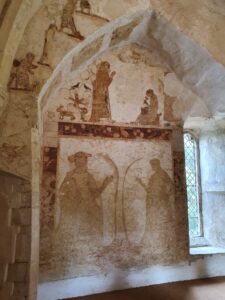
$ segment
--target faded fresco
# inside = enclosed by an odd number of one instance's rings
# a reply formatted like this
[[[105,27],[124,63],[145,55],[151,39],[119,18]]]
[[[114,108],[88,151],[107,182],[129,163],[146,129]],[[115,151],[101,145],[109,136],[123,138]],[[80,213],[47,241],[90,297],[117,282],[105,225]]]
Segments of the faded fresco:
[[[68,67],[71,71],[65,82],[61,73],[54,81],[45,97],[43,145],[43,166],[41,200],[41,224],[40,257],[41,280],[49,280],[110,272],[113,268],[126,268],[152,265],[157,263],[164,264],[179,260],[178,250],[174,251],[177,239],[176,235],[167,235],[168,230],[174,232],[175,221],[174,210],[176,205],[173,188],[172,156],[168,126],[178,124],[181,110],[177,110],[181,93],[177,91],[177,84],[156,56],[135,44],[111,50],[96,58],[78,72],[76,71],[102,47],[104,37],[100,37],[95,44],[86,46],[79,57],[74,57]],[[36,123],[37,110],[36,103],[37,96],[43,85],[64,56],[92,33],[116,17],[111,8],[115,5],[111,1],[66,0],[49,2],[40,8],[30,22],[16,55],[8,84],[10,104],[5,121],[4,135],[12,136],[25,130],[29,131]],[[28,165],[24,160],[27,150],[22,143],[10,143],[6,140],[1,144],[2,160],[5,165],[14,164],[17,156],[18,174]],[[136,21],[112,33],[110,46],[128,37],[138,22]],[[15,117],[19,120],[18,126],[14,126]],[[124,1],[124,10],[130,1]]]
[[[165,140],[158,141],[154,140],[149,141],[145,140],[141,141],[120,139],[121,140],[83,137],[60,138],[56,179],[56,195],[54,209],[54,226],[50,221],[47,235],[43,235],[44,246],[41,252],[41,266],[42,278],[51,279],[57,274],[58,278],[96,273],[109,268],[118,267],[122,268],[147,264],[151,265],[157,261],[164,262],[173,260],[173,250],[176,244],[176,238],[167,234],[169,228],[173,226],[175,201],[171,159],[171,149],[170,142]],[[50,189],[54,184],[54,177],[49,184],[47,199],[54,196]],[[126,250],[126,257],[122,254]],[[48,222],[45,223],[48,228]]]
[[[106,124],[112,124],[116,123],[143,126],[161,127],[176,126],[181,122],[181,111],[182,109],[180,95],[181,91],[180,86],[176,80],[160,63],[156,58],[148,55],[135,44],[121,49],[116,49],[96,60],[85,68],[86,69],[74,76],[68,77],[67,82],[60,86],[54,96],[49,98],[49,104],[46,108],[45,117],[45,121],[46,125],[52,122],[86,122]]]
[[[9,104],[3,120],[2,132],[3,136],[0,145],[0,167],[4,170],[26,178],[31,178],[31,160],[30,139],[31,128],[37,126],[37,99],[42,88],[66,54],[83,42],[87,43],[80,54],[72,56],[70,62],[66,59],[62,70],[51,82],[40,106],[43,122],[43,137],[41,197],[40,280],[56,280],[86,275],[107,274],[118,268],[125,270],[159,264],[168,264],[181,261],[185,257],[184,248],[186,237],[183,222],[184,209],[181,184],[183,167],[182,153],[171,153],[171,128],[181,124],[182,114],[193,96],[184,88],[173,73],[169,72],[156,51],[150,51],[134,43],[129,37],[142,20],[138,19],[117,29],[111,27],[106,34],[89,43],[85,39],[111,21],[125,14],[130,15],[150,4],[147,0],[124,0],[119,8],[118,1],[92,0],[43,0],[41,5],[29,22],[15,56],[8,85]]]
[[[154,125],[159,126],[159,120],[160,114],[158,114],[158,106],[159,106],[157,97],[152,89],[150,89],[146,91],[146,94],[141,108],[141,112],[136,121],[142,125]]]
[[[38,85],[38,81],[34,81],[33,79],[33,75],[34,75],[33,69],[35,69],[38,67],[33,62],[35,58],[35,56],[33,53],[29,52],[30,53],[27,53],[25,58],[20,61],[18,60],[14,60],[13,65],[13,67],[8,85],[10,89],[21,90],[28,91],[32,91]]]
[[[53,94],[48,95],[48,104],[45,108],[44,129],[44,144],[49,154],[45,157],[44,170],[40,264],[41,268],[41,281],[95,274],[109,273],[116,268],[122,269],[142,267],[158,264],[164,264],[182,261],[184,256],[181,240],[178,236],[177,224],[180,220],[177,215],[177,204],[175,199],[173,165],[173,155],[171,147],[171,126],[177,126],[180,116],[177,106],[180,100],[180,90],[175,78],[161,65],[157,58],[148,55],[135,44],[123,49],[116,49],[95,60],[79,73],[69,76],[66,82],[59,84]],[[169,101],[169,97],[174,101]]]
[[[95,80],[93,82],[93,88],[92,109],[90,121],[91,122],[97,122],[103,120],[111,120],[111,111],[110,104],[109,91],[108,89],[116,73],[115,71],[111,73],[110,72],[110,66],[109,62],[105,61],[104,61],[100,63],[100,64],[97,71]]]
[[[145,190],[146,196],[146,221],[145,232],[143,237],[142,242],[147,245],[157,245],[159,242],[159,248],[163,240],[164,243],[168,243],[168,238],[170,238],[166,230],[171,223],[173,219],[175,211],[174,202],[174,187],[173,182],[166,171],[162,169],[161,163],[159,159],[151,159],[149,163],[153,173],[148,180],[148,183],[146,184],[137,176],[136,180],[141,186]],[[164,230],[161,229],[164,227]],[[151,232],[151,235],[148,234]]]

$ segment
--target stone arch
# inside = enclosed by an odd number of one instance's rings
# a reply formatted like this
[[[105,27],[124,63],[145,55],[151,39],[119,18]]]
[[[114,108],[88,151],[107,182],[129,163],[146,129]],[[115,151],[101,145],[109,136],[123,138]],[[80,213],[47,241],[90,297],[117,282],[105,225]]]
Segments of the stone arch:
[[[178,225],[183,222],[182,216],[185,215],[185,209],[183,203],[184,194],[182,178],[183,164],[182,137],[179,125],[183,123],[191,109],[193,103],[198,103],[199,107],[204,109],[207,116],[213,113],[209,104],[211,101],[210,96],[205,99],[200,99],[204,92],[204,88],[194,85],[194,80],[205,80],[204,75],[204,70],[196,68],[195,69],[191,61],[194,52],[195,54],[196,64],[201,57],[203,66],[207,61],[207,66],[210,70],[212,65],[216,68],[220,68],[214,60],[203,50],[199,47],[189,38],[169,24],[163,17],[159,16],[153,11],[144,12],[140,12],[132,16],[124,17],[109,24],[95,33],[69,52],[57,67],[53,74],[41,91],[38,98],[39,112],[39,122],[40,136],[44,136],[49,129],[49,134],[43,143],[44,149],[43,157],[44,163],[44,184],[47,184],[47,178],[50,179],[48,194],[45,198],[47,204],[51,202],[51,206],[46,213],[49,224],[46,227],[54,227],[54,217],[51,211],[54,211],[55,193],[52,188],[57,180],[56,176],[58,133],[58,127],[59,120],[54,120],[48,124],[43,126],[48,108],[60,97],[59,91],[65,87],[63,86],[71,87],[74,79],[74,84],[79,86],[77,78],[91,65],[106,55],[115,52],[120,55],[128,49],[135,49],[137,55],[139,60],[148,61],[148,55],[152,60],[152,67],[161,67],[165,77],[169,74],[173,74],[174,77],[167,80],[177,80],[177,84],[183,87],[180,97],[184,102],[185,109],[181,112],[183,119],[179,124],[174,124],[173,133],[174,135],[171,142],[172,156],[175,171],[174,175],[175,179],[176,201],[179,203],[176,218]],[[48,257],[48,253],[51,246],[49,242],[49,228],[43,233],[42,264],[46,261],[55,264]],[[186,235],[181,226],[177,226],[176,233],[179,239],[182,260],[187,255],[186,250]],[[71,123],[76,123],[72,113],[65,112],[70,117],[68,127],[72,128],[70,134],[73,129]],[[168,90],[167,100],[170,104],[174,101],[172,92]],[[191,57],[182,45],[183,43],[191,49]],[[167,118],[169,124],[170,122],[171,112],[167,111]],[[214,78],[215,84],[219,84],[219,78]],[[45,268],[44,274],[49,280],[48,273]],[[89,122],[77,121],[82,128],[83,123]],[[166,130],[166,124],[163,124],[163,130]],[[190,93],[189,97],[185,98],[187,95],[184,93]],[[67,276],[74,276],[72,273]],[[145,62],[145,67],[149,64]],[[211,73],[211,79],[214,79]],[[48,244],[45,249],[45,243]],[[135,56],[131,59],[135,60]],[[90,88],[90,84],[86,88]],[[189,104],[185,103],[185,99]],[[116,120],[118,124],[120,120]],[[52,144],[50,140],[54,140]],[[189,62],[191,66],[189,69]],[[186,109],[186,116],[184,113]]]
[[[91,61],[97,53],[93,50],[99,46],[100,51],[106,51],[107,46],[112,42],[111,46],[115,47],[121,43],[124,43],[124,39],[130,36],[130,41],[149,48],[149,43],[160,52],[160,56],[163,58],[169,69],[173,70],[181,81],[196,93],[205,102],[207,107],[206,112],[213,115],[218,109],[222,112],[224,103],[223,98],[224,90],[223,92],[224,73],[223,66],[217,62],[204,50],[187,37],[173,27],[164,19],[157,14],[153,13],[149,13],[149,15],[146,14],[145,22],[139,22],[135,23],[135,18],[131,17],[125,18],[119,22],[120,26],[125,28],[119,28],[116,21],[113,26],[109,25],[106,31],[102,30],[104,37],[101,43],[95,39],[100,38],[101,41],[101,30],[93,36],[86,40],[69,54],[57,68],[52,76],[41,92],[39,98],[44,100],[43,96],[45,95],[46,102],[49,99],[51,88],[58,85],[62,77],[68,74],[68,70],[64,64],[71,54],[75,56],[75,52],[84,51],[87,46],[87,52],[91,52],[89,59]],[[75,65],[78,71],[85,67],[85,63],[76,65],[76,57],[74,57]],[[130,24],[134,21],[135,32],[130,35]],[[107,37],[108,32],[114,36],[114,42],[110,41]],[[186,52],[182,44],[190,51],[191,55]],[[29,134],[25,143],[29,146]],[[29,170],[26,174],[26,179],[30,176]],[[41,109],[43,104],[40,100],[39,104]],[[194,57],[192,64],[189,61]],[[9,63],[12,63],[12,56]],[[142,31],[143,27],[146,30]],[[202,108],[201,103],[199,108]],[[41,128],[41,122],[39,124]]]

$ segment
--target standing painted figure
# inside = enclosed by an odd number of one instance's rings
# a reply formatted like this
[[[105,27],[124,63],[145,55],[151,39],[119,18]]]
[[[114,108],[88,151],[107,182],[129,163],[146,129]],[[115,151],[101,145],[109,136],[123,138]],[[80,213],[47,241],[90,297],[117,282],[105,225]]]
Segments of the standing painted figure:
[[[49,52],[53,46],[53,42],[55,41],[55,37],[57,32],[57,26],[55,24],[51,24],[48,29],[47,31],[46,29],[45,35],[43,51],[42,55],[40,59],[39,64],[46,65],[46,66],[50,66],[48,59],[49,59]]]
[[[84,38],[77,29],[74,20],[73,15],[75,11],[76,7],[76,2],[73,0],[67,0],[67,2],[63,9],[61,25],[61,30],[68,29],[72,32],[72,36],[80,40],[83,40]]]
[[[110,64],[106,61],[102,61],[98,69],[96,74],[96,78],[93,82],[93,94],[92,111],[91,115],[90,122],[98,122],[102,120],[103,119],[111,120],[111,113],[109,95],[109,87],[116,73],[117,72],[114,72],[110,73]]]
[[[80,6],[81,12],[89,14],[91,13],[91,6],[88,0],[80,0]]]
[[[162,169],[161,164],[159,159],[151,159],[150,162],[151,169],[153,170],[153,173],[149,179],[147,186],[140,178],[136,178],[136,181],[142,186],[146,193],[146,223],[145,232],[143,238],[143,243],[147,245],[151,244],[152,240],[156,246],[157,245],[160,247],[162,243],[166,244],[168,239],[168,229],[171,223],[174,213],[174,204],[170,198],[174,196],[173,187],[173,182],[167,173],[167,172]]]

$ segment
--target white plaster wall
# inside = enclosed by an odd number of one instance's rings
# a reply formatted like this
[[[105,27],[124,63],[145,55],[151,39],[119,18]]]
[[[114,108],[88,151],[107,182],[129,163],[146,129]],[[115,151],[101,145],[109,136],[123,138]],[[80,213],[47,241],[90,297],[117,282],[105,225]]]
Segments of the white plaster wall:
[[[225,143],[225,135],[224,131],[218,130],[202,134],[200,140],[201,168],[202,190],[203,213],[203,217],[204,235],[210,244],[214,246],[225,246],[225,234],[224,230],[225,226],[225,220],[224,216],[225,208],[225,161],[224,157]]]
[[[51,282],[43,283],[39,285],[38,294],[38,300],[55,300],[81,296],[105,292],[114,290],[118,290],[164,283],[196,279],[220,276],[225,276],[225,270],[224,266],[225,262],[225,256],[219,255],[209,256],[197,260],[189,264],[188,262],[182,264],[170,266],[156,266],[145,269],[132,271],[113,270],[110,274],[106,275],[83,277]]]

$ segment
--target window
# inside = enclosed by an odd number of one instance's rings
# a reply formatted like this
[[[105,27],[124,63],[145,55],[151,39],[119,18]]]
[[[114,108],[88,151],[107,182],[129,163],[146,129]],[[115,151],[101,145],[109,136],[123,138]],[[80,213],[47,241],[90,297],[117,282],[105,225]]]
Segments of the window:
[[[184,133],[184,139],[185,161],[186,183],[187,193],[188,211],[189,231],[189,235],[190,239],[202,236],[203,234],[202,229],[201,206],[200,192],[199,177],[199,162],[198,160],[199,156],[198,149],[198,145],[194,136],[190,133]]]

